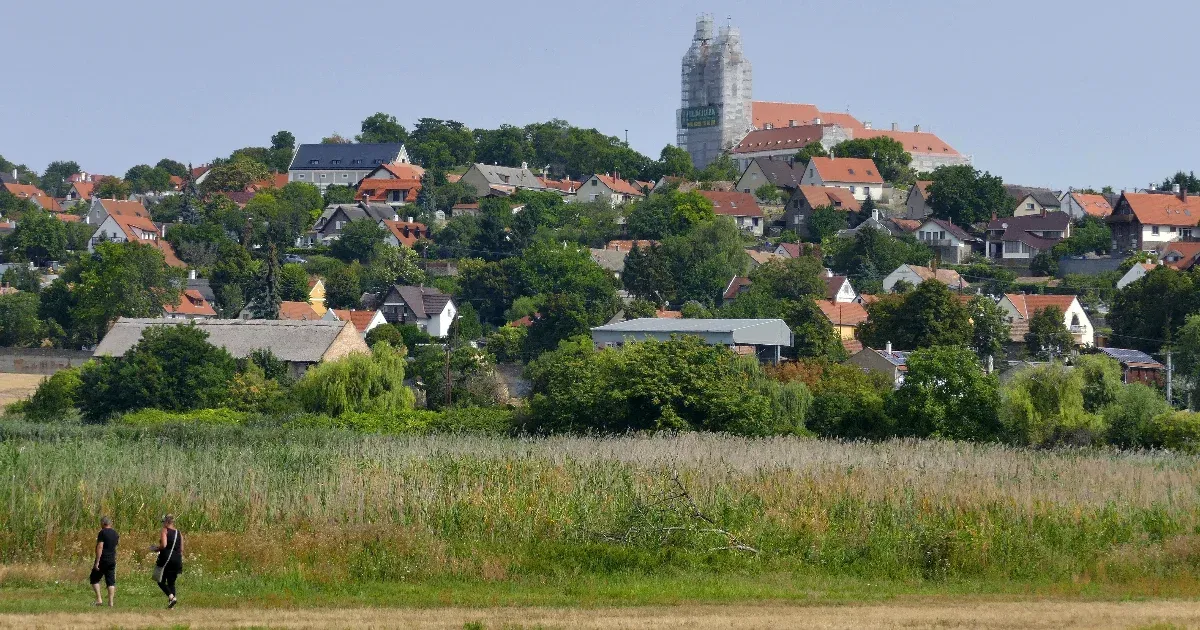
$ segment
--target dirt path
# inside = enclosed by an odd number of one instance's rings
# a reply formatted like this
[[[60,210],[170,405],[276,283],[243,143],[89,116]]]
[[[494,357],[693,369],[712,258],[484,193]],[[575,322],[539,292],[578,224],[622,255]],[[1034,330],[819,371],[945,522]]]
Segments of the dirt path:
[[[264,609],[189,609],[183,606],[174,611],[102,610],[94,612],[12,615],[0,615],[0,628],[137,628],[150,627],[225,628],[247,626],[295,629],[306,628],[400,628],[461,629],[466,622],[482,622],[485,628],[522,627],[649,630],[662,628],[687,630],[781,628],[847,629],[858,628],[914,629],[919,628],[1039,629],[1064,628],[1132,629],[1167,623],[1182,628],[1200,627],[1200,601],[1109,602],[936,602],[854,606],[792,606],[780,604],[580,609],[516,608],[488,609],[375,609],[371,608],[286,610]]]
[[[30,396],[45,376],[34,374],[0,373],[0,407]]]

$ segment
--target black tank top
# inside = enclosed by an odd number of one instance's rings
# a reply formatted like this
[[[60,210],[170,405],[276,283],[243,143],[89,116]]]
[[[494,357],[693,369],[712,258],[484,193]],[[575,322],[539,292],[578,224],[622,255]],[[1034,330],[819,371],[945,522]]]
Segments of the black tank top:
[[[169,565],[178,566],[182,564],[182,539],[178,531],[174,529],[167,529],[167,544],[160,552],[155,566],[163,567]]]

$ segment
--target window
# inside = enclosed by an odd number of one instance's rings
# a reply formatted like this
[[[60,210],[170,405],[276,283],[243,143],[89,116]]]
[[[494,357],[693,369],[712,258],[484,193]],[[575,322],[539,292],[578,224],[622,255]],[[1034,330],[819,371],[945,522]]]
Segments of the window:
[[[593,186],[597,186],[599,181],[593,178],[591,181],[591,185]]]
[[[750,193],[752,191],[748,188],[747,188],[742,192],[746,193]]]
[[[380,159],[374,159],[372,162],[373,164],[378,165],[382,163],[382,160]]]
[[[752,223],[755,227],[759,226],[760,222],[760,218],[756,217],[752,219]]]
[[[1181,228],[1181,234],[1182,238],[1188,239],[1192,238],[1192,228]]]
[[[321,179],[325,179],[326,178],[326,174],[323,173],[320,175]]]
[[[352,159],[351,162],[352,165],[359,165],[363,164],[363,160],[361,159]]]
[[[1152,235],[1159,235],[1160,230],[1158,225],[1152,226],[1151,231]]]
[[[309,165],[317,165],[321,162],[319,160],[315,159],[310,159],[309,161]]]
[[[342,175],[343,180],[344,179],[348,178],[348,174],[344,173]]]
[[[855,186],[850,186],[849,189],[852,194],[856,193],[857,191]]]
[[[331,165],[340,165],[342,161],[339,159],[334,159],[330,161]]]
[[[853,168],[849,168],[851,169],[848,169],[848,173],[851,175],[855,175],[855,172]]]
[[[303,174],[297,174],[297,178],[300,180],[304,180],[306,176]]]
[[[1029,246],[1022,242],[1018,241],[1004,241],[1004,254],[1028,254],[1030,250]]]
[[[1171,229],[1171,233],[1177,233],[1177,228],[1174,226],[1172,226]]]
[[[345,222],[340,220],[335,222],[335,229],[340,230],[341,230]]]
[[[805,218],[804,215],[802,215],[796,214],[798,215],[794,215],[794,218],[793,223],[797,225],[798,225],[802,224]]]
[[[1034,203],[1030,202],[1026,204],[1026,209],[1031,211],[1034,210]]]

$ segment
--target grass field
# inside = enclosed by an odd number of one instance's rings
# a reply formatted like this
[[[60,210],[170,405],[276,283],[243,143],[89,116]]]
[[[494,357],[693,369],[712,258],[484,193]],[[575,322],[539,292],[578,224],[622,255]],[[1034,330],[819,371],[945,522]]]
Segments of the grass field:
[[[98,515],[112,514],[122,535],[119,559],[122,607],[150,611],[162,601],[148,577],[158,514],[175,512],[187,544],[180,596],[190,609],[248,609],[246,623],[256,623],[257,609],[396,607],[479,609],[483,619],[505,621],[496,606],[574,614],[560,609],[650,606],[668,616],[701,604],[780,606],[871,603],[886,608],[932,600],[931,611],[1025,599],[1050,607],[1087,602],[1177,598],[1183,603],[1152,602],[1094,623],[1198,623],[1191,599],[1200,596],[1200,459],[1177,454],[1031,450],[941,442],[842,443],[786,438],[756,440],[709,435],[603,438],[502,439],[464,436],[399,437],[219,427],[41,427],[0,421],[0,611],[3,623],[72,611],[87,601],[85,581]],[[554,627],[611,627],[563,619],[535,618]],[[155,625],[155,617],[105,625]],[[205,617],[189,612],[192,627],[207,627]],[[717,612],[710,627],[731,627]],[[1007,612],[986,627],[1006,627]],[[673,622],[619,627],[672,627]]]

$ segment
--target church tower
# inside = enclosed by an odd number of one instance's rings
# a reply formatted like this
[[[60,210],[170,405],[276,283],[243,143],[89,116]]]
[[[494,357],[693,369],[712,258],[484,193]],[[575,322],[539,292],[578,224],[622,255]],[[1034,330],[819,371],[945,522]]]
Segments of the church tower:
[[[729,150],[751,130],[752,71],[750,62],[743,55],[739,30],[731,26],[722,27],[715,38],[712,15],[702,15],[697,20],[694,38],[682,61],[681,76],[681,107],[677,113],[677,145],[688,151],[696,168],[701,169],[717,158],[721,152]]]

